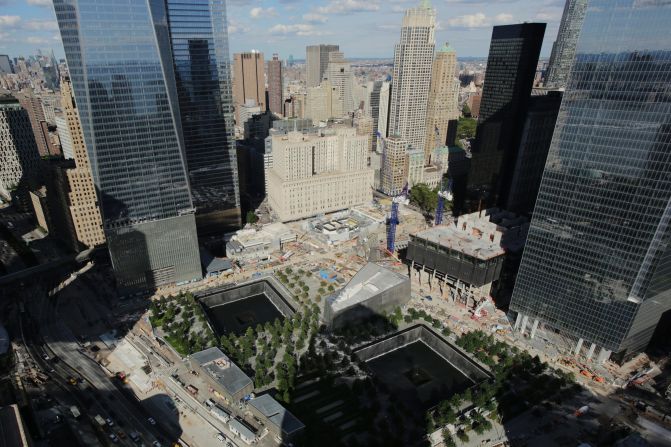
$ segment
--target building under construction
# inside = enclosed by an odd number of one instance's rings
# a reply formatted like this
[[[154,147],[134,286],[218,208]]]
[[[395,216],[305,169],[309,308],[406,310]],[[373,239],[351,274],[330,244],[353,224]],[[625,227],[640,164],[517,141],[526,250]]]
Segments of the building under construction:
[[[527,235],[529,224],[527,219],[506,211],[493,208],[483,211],[461,216],[448,225],[440,225],[418,233],[411,234],[406,257],[410,264],[411,274],[418,276],[421,283],[432,293],[471,306],[475,305],[490,295],[493,283],[500,279],[508,253],[521,253]]]

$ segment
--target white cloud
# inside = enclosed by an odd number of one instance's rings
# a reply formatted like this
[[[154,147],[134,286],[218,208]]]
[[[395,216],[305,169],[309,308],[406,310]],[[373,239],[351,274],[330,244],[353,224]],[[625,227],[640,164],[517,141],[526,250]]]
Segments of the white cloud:
[[[488,19],[484,13],[475,13],[461,16],[448,20],[448,24],[452,27],[473,28],[477,28],[490,26]]]
[[[45,45],[51,43],[48,39],[40,37],[33,36],[29,36],[24,40],[28,43],[38,45]]]
[[[41,6],[45,7],[49,6],[49,8],[52,4],[52,0],[27,0],[27,3],[30,5]]]
[[[504,13],[500,13],[493,17],[489,17],[481,12],[473,14],[469,14],[456,17],[447,21],[449,27],[456,28],[465,28],[469,29],[480,28],[485,28],[499,24],[506,24],[512,22],[514,18],[512,14]]]
[[[251,29],[248,25],[245,24],[232,19],[229,19],[228,24],[228,30],[229,34],[243,34],[248,32],[252,30]]]
[[[56,21],[52,20],[30,20],[23,23],[22,28],[33,31],[54,31],[58,30],[58,25]]]
[[[559,21],[561,18],[561,14],[543,11],[539,11],[535,16],[535,20],[537,20],[549,22]]]
[[[327,22],[328,18],[324,15],[316,13],[307,13],[302,16],[304,21],[315,23],[323,23]]]
[[[495,24],[508,24],[512,22],[513,20],[513,15],[508,13],[500,13],[495,16],[494,21]]]
[[[277,16],[277,13],[275,9],[271,7],[269,8],[255,7],[250,10],[250,16],[255,19],[266,17],[272,17]]]
[[[377,0],[331,0],[327,5],[317,8],[316,11],[321,14],[346,14],[354,12],[377,11],[381,8],[380,7]]]
[[[0,26],[5,27],[11,27],[15,26],[20,23],[21,19],[21,17],[20,16],[10,15],[0,15]]]
[[[278,24],[269,29],[270,34],[283,35],[310,36],[318,35],[322,34],[316,31],[314,26],[309,24]]]

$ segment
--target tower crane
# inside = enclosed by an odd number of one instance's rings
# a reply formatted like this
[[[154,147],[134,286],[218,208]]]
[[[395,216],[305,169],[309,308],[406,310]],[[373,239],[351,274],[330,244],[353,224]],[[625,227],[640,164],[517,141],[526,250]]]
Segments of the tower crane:
[[[395,243],[396,229],[399,222],[399,205],[406,202],[408,193],[408,184],[406,183],[400,195],[397,196],[392,199],[392,205],[390,215],[387,221],[387,252],[392,255],[395,253]]]

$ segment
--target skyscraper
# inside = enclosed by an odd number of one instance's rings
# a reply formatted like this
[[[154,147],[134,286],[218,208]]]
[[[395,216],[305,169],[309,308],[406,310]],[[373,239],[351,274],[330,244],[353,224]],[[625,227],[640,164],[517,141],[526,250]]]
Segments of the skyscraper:
[[[63,200],[68,207],[77,241],[88,247],[94,247],[104,243],[105,239],[99,205],[91,171],[91,166],[85,144],[81,124],[77,107],[69,78],[63,78],[60,83],[61,89],[61,99],[67,132],[70,137],[70,141],[75,168],[65,170],[68,187],[62,188],[70,193]]]
[[[334,104],[337,93],[329,80],[324,80],[319,86],[308,88],[305,101],[304,117],[310,119],[316,123],[320,121],[326,121],[336,116]],[[341,113],[341,106],[339,110]]]
[[[284,101],[283,94],[283,89],[282,62],[277,54],[273,54],[273,59],[268,62],[268,96],[269,108],[272,113],[279,115],[283,115],[283,105]]]
[[[228,36],[226,25],[226,8],[224,2],[212,0],[192,0],[186,5],[178,0],[165,0],[170,34],[170,41],[183,139],[192,200],[196,213],[196,222],[199,235],[217,234],[241,226],[241,217],[235,141]],[[263,68],[260,76],[263,84]],[[266,94],[262,87],[262,98]]]
[[[539,190],[545,164],[552,139],[563,93],[559,90],[543,90],[534,90],[531,97],[526,115],[520,143],[518,148],[512,181],[504,208],[519,215],[530,215],[533,211],[537,195]]]
[[[0,55],[0,74],[9,74],[14,72],[14,68],[11,60],[8,55]]]
[[[468,180],[469,197],[471,201],[470,212],[482,205],[488,207],[505,203],[515,164],[526,112],[531,92],[546,25],[542,23],[525,23],[516,25],[494,26],[489,53],[473,154]]]
[[[234,54],[233,94],[233,98],[236,109],[236,115],[238,126],[240,124],[238,111],[239,107],[251,101],[260,106],[262,112],[266,111],[265,86],[265,70],[263,53],[256,51],[240,53]]]
[[[22,207],[26,208],[29,204],[28,191],[36,186],[35,178],[39,168],[40,157],[31,126],[28,114],[14,97],[3,94],[0,98],[0,161],[0,194],[6,198],[18,201]]]
[[[333,100],[334,117],[340,117],[354,110],[353,93],[354,76],[352,72],[350,63],[346,61],[342,52],[331,52],[329,55],[329,61],[328,66],[323,76],[323,80],[329,80],[334,89],[335,93]]]
[[[433,64],[427,114],[425,154],[425,164],[429,163],[433,151],[439,146],[445,145],[448,125],[450,120],[459,118],[460,112],[458,105],[459,89],[459,81],[456,77],[457,67],[457,58],[456,51],[447,44],[437,50]]]
[[[400,137],[392,135],[385,140],[385,151],[381,161],[380,174],[380,182],[382,192],[390,196],[396,196],[401,193],[408,181],[409,164],[408,155],[408,146],[407,141]]]
[[[54,4],[70,72],[84,137],[102,210],[103,223],[119,292],[126,294],[165,284],[178,283],[200,279],[201,273],[194,212],[185,164],[182,128],[179,118],[177,88],[166,18],[171,2],[128,3],[121,8],[118,3],[93,0],[55,0]],[[106,14],[103,21],[96,11],[102,7],[114,10],[114,14]],[[218,22],[217,26],[224,27],[226,22]]]
[[[603,362],[614,352],[620,360],[646,347],[662,314],[671,308],[671,157],[671,99],[667,93],[671,81],[671,36],[668,32],[671,10],[664,2],[646,2],[635,0],[591,0],[577,47],[576,58],[564,95],[510,309],[517,313],[516,329],[535,333],[540,321],[576,340],[574,351]]]
[[[307,88],[316,87],[321,83],[325,72],[328,66],[330,53],[339,51],[339,46],[337,45],[320,44],[318,45],[307,46],[306,51],[306,66]]]
[[[557,38],[553,45],[545,83],[548,87],[559,88],[565,88],[576,53],[576,47],[587,8],[587,4],[588,0],[566,0]]]
[[[52,145],[49,137],[46,119],[40,98],[36,96],[34,92],[30,90],[25,90],[17,94],[17,98],[23,108],[27,111],[30,121],[36,143],[41,156],[58,155],[58,151]]]
[[[393,80],[391,90],[389,125],[389,135],[398,135],[406,141],[414,149],[425,150],[427,106],[430,87],[435,45],[435,35],[436,13],[428,0],[422,0],[420,6],[406,10],[403,20],[400,41],[395,47],[394,57]]]
[[[377,81],[370,83],[369,92],[369,99],[367,102],[367,114],[373,118],[373,134],[375,135],[379,133],[382,138],[386,137],[388,118],[390,82],[384,81]],[[372,147],[374,151],[377,147],[377,139],[375,136],[372,141]]]

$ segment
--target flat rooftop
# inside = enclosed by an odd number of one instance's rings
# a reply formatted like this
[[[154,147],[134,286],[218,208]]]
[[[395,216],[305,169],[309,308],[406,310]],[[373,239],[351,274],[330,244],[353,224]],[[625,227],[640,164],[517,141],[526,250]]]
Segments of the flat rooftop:
[[[240,421],[236,419],[232,419],[229,423],[229,428],[233,429],[239,433],[242,437],[250,440],[255,438],[256,434]]]
[[[520,251],[525,242],[529,224],[527,219],[497,208],[491,208],[479,213],[478,212],[461,216],[452,223],[438,226],[413,234],[414,237],[464,254],[480,260],[489,260],[503,255],[508,251]]]
[[[303,429],[305,425],[275,400],[272,396],[265,394],[249,401],[249,404],[256,409],[267,418],[269,422],[277,427],[283,433],[290,435]]]
[[[208,375],[225,389],[229,394],[234,395],[249,385],[253,383],[251,379],[218,348],[214,347],[191,355],[190,359],[198,364]]]
[[[388,289],[392,288],[410,280],[407,277],[373,263],[368,263],[360,270],[355,275],[345,287],[328,299],[334,312],[350,307],[367,300],[375,296]]]
[[[414,234],[415,237],[465,254],[478,259],[487,260],[503,255],[505,251],[500,243],[494,243],[487,238],[480,238],[472,234],[457,230],[454,224],[438,226]]]

